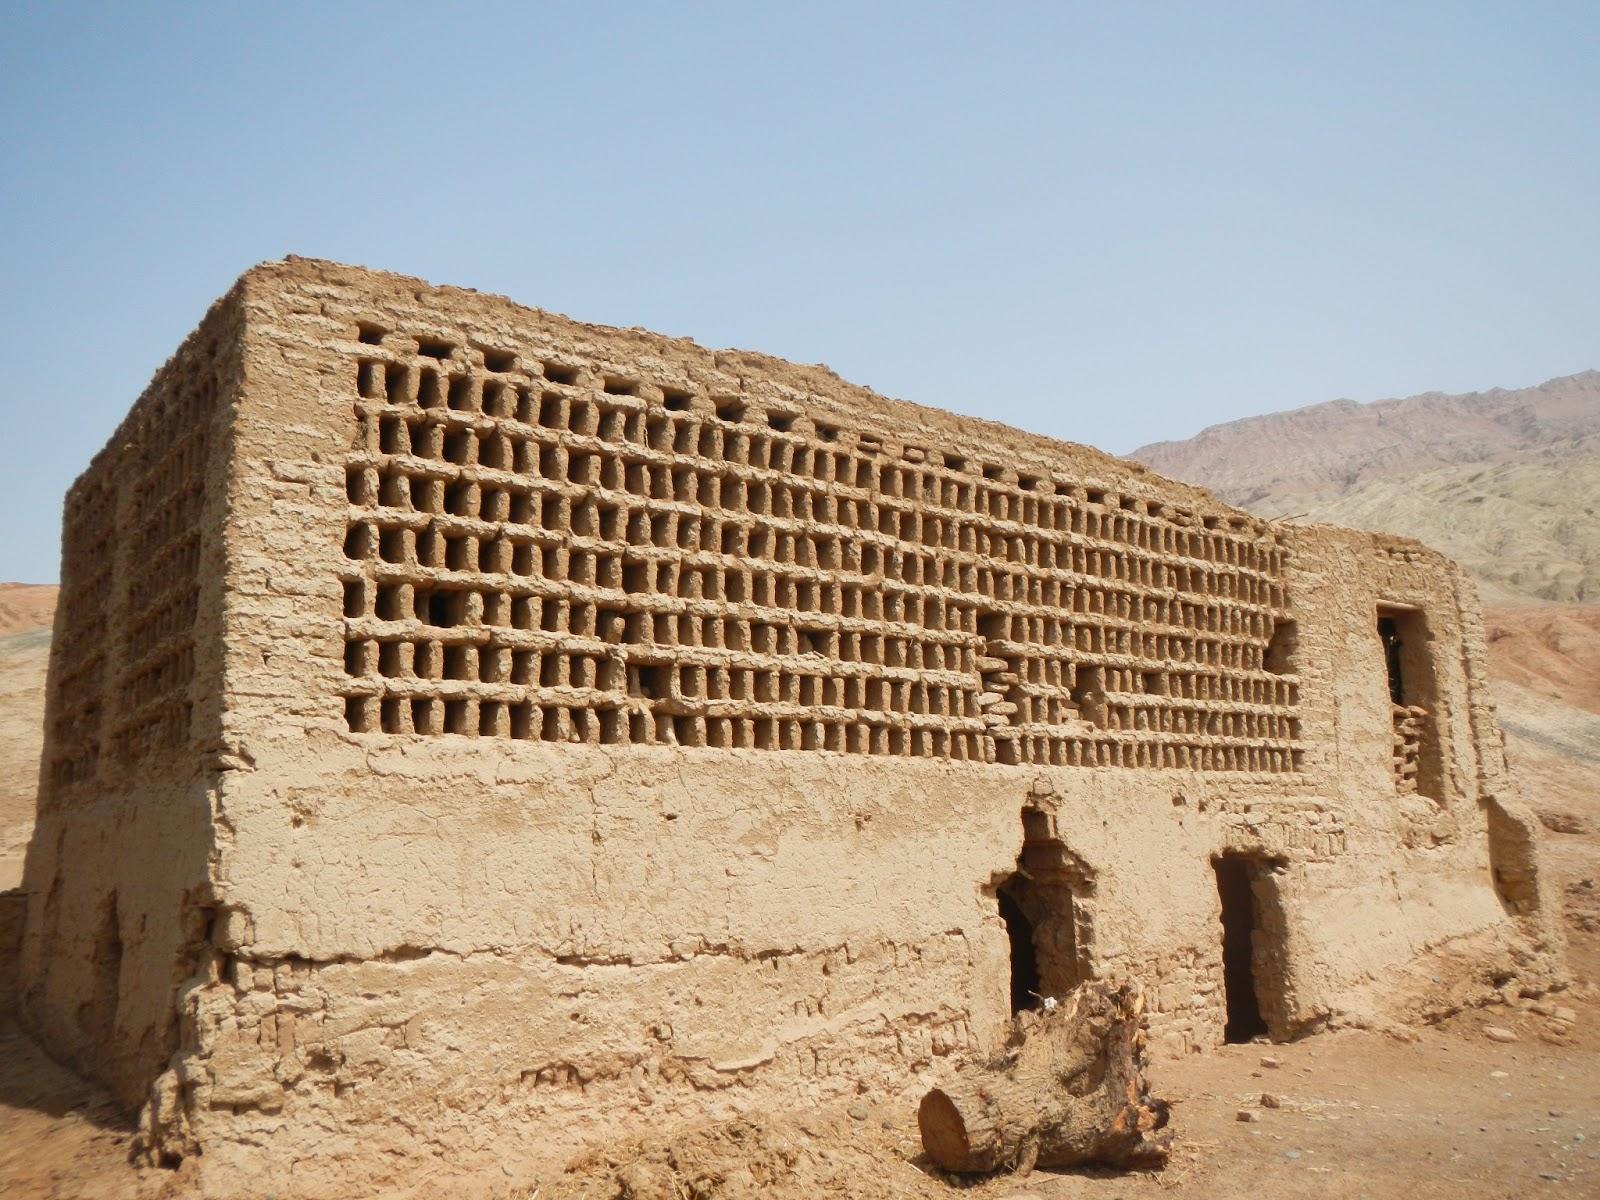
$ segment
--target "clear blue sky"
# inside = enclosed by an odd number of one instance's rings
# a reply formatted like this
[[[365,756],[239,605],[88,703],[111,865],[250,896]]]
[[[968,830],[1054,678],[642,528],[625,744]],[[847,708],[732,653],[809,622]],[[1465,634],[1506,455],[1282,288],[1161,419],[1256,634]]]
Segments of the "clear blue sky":
[[[163,359],[243,268],[288,253],[334,258],[489,290],[591,321],[650,328],[815,363],[888,393],[1120,451],[1234,417],[1329,399],[1524,385],[1600,364],[1600,3],[1098,4],[514,5],[7,5],[0,47],[0,269],[6,354],[0,500],[14,523],[0,553],[0,579],[55,579],[60,497]]]

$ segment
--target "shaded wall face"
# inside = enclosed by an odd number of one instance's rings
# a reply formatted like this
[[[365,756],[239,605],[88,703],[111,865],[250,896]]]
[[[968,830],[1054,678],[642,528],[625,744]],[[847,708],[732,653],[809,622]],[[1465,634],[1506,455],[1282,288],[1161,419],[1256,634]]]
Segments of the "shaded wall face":
[[[63,526],[62,590],[51,657],[38,818],[23,879],[28,898],[20,996],[24,1016],[53,1052],[113,1087],[130,1105],[137,1100],[177,1046],[176,989],[192,968],[212,821],[204,780],[206,752],[215,752],[220,708],[220,594],[224,575],[221,532],[226,463],[226,411],[237,385],[238,312],[221,304],[162,371],[66,498]]]

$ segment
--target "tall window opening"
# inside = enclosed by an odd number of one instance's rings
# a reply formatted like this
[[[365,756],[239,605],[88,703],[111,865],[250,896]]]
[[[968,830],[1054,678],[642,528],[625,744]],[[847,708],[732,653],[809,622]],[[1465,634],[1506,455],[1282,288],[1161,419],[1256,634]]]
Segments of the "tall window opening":
[[[1430,649],[1431,637],[1423,611],[1395,606],[1380,606],[1377,611],[1377,632],[1382,651],[1392,719],[1392,766],[1395,788],[1398,794],[1419,794],[1437,801],[1442,798],[1443,762],[1436,717],[1438,703]]]

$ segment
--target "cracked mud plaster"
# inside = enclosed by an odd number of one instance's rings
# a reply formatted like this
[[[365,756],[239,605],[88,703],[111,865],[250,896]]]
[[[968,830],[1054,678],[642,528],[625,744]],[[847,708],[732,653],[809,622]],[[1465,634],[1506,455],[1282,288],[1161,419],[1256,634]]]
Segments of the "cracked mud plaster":
[[[1000,898],[1021,895],[1041,981],[1131,975],[1148,989],[1154,1050],[1175,1055],[1219,1045],[1228,1019],[1217,858],[1254,864],[1259,1014],[1273,1037],[1400,1017],[1443,958],[1470,965],[1463,988],[1514,977],[1537,989],[1562,971],[1535,828],[1517,799],[1483,678],[1483,639],[1472,588],[1451,562],[1405,539],[1265,522],[1099,452],[877,396],[818,368],[567,320],[490,296],[322,262],[290,260],[253,269],[210,311],[69,494],[39,822],[27,863],[19,997],[23,1018],[51,1049],[143,1109],[143,1149],[158,1162],[193,1158],[204,1191],[319,1196],[414,1184],[419,1163],[479,1191],[631,1130],[871,1094],[907,1099],[998,1046],[1010,1014],[1014,963]],[[1021,871],[1044,893],[1008,887]]]

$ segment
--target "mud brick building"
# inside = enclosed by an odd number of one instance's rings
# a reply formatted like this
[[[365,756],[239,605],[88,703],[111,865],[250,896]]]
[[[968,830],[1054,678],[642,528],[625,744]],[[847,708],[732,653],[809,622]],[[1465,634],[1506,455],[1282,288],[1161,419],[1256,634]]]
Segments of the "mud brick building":
[[[1559,938],[1488,697],[1475,595],[1453,563],[1406,539],[1262,521],[1106,454],[876,396],[821,369],[576,322],[475,293],[322,262],[287,260],[246,273],[163,370],[69,494],[39,822],[27,864],[20,1003],[47,1046],[143,1109],[143,1145],[164,1162],[199,1154],[208,1187],[336,1196],[348,1181],[492,1179],[634,1128],[873,1093],[908,1095],[999,1042],[1013,1010],[1089,977],[1131,976],[1146,985],[1160,1054],[1397,1017],[1446,962],[1487,983],[1559,973]],[[1031,385],[953,349],[973,391]]]

